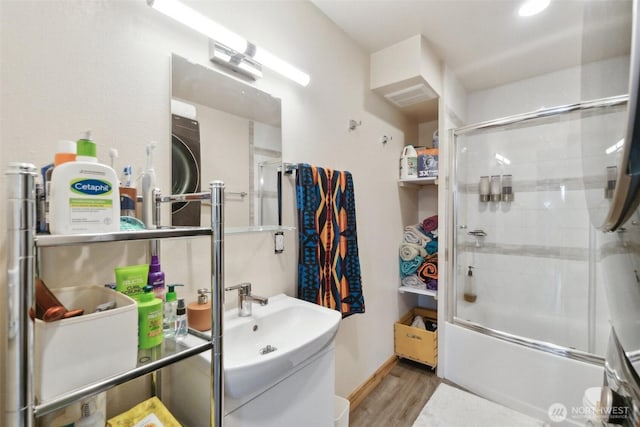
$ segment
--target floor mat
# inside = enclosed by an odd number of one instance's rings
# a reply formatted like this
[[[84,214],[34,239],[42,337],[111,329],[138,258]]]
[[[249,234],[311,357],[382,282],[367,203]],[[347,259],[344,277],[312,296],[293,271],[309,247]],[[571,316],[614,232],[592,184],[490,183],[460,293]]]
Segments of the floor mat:
[[[441,383],[424,407],[412,427],[493,427],[498,426],[521,427],[535,427],[548,426],[546,422],[541,421],[454,387]]]

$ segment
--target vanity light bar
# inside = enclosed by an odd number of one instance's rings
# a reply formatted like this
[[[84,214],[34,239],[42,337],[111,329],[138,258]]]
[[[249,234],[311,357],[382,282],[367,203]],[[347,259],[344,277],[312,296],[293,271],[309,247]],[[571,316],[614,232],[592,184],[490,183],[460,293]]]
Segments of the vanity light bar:
[[[303,86],[307,86],[310,81],[310,76],[267,51],[250,43],[245,39],[234,33],[205,16],[176,0],[147,0],[147,4],[156,10],[201,33],[234,51],[249,56],[250,51],[255,46],[255,50],[250,56],[257,62],[290,79]]]
[[[305,87],[310,83],[310,76],[290,64],[279,58],[262,48],[256,46],[256,51],[253,57],[256,61],[278,73],[288,78]]]
[[[213,40],[209,40],[209,48],[210,60],[221,65],[228,67],[239,73],[244,75],[254,80],[262,78],[262,66],[256,61],[248,55],[234,51],[223,45]]]

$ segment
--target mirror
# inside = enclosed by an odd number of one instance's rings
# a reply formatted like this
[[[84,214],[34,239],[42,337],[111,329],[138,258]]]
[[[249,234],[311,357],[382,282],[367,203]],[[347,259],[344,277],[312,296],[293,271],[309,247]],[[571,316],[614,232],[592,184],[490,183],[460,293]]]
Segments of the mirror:
[[[205,66],[197,64],[173,53],[172,58],[172,194],[207,191],[209,180],[218,179],[225,181],[225,226],[230,227],[275,226],[282,224],[279,218],[279,182],[278,173],[282,165],[281,122],[281,101],[271,95]],[[173,205],[172,212],[172,225],[201,225],[199,201]]]

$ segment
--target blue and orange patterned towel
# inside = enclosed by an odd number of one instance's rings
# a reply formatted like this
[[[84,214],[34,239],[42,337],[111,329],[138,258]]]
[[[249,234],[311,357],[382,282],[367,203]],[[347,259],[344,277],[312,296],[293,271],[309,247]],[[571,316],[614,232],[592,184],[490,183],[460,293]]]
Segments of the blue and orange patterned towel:
[[[299,234],[298,283],[298,298],[340,311],[343,318],[356,313],[363,313],[365,309],[361,278],[356,229],[356,211],[352,176],[350,172],[317,167],[306,164],[299,164],[296,178],[296,190]]]

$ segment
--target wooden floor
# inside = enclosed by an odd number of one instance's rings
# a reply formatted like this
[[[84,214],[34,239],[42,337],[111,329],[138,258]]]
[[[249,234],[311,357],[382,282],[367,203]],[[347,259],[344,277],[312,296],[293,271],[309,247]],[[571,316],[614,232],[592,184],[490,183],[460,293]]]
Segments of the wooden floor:
[[[441,381],[434,372],[428,366],[412,362],[401,358],[391,371],[382,381],[362,402],[350,415],[349,427],[370,427],[374,426],[397,427],[411,427],[420,412]]]

